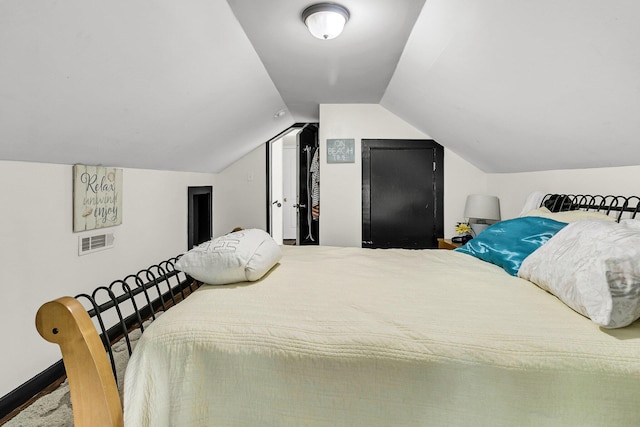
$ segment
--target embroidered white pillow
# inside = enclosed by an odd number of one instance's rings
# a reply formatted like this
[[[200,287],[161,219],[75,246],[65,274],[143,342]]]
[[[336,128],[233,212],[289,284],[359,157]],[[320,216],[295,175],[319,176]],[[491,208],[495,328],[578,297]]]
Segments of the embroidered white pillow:
[[[606,328],[617,328],[629,325],[640,317],[640,220],[624,220],[619,223],[596,220],[584,220],[569,224],[523,261],[518,276],[534,283],[553,294],[574,310],[588,317],[597,324]]]
[[[194,248],[183,255],[176,264],[177,269],[184,272],[193,278],[206,284],[217,285],[258,280],[272,268],[282,257],[281,249],[269,234],[259,229],[249,229],[235,232],[213,239]]]

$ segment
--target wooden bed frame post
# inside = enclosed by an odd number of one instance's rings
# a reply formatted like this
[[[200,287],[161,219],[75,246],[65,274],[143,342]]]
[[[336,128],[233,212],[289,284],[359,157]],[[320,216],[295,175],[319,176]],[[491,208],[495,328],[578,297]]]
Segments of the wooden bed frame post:
[[[69,383],[75,427],[91,426],[118,427],[123,426],[123,416],[122,405],[113,373],[102,342],[84,306],[73,297],[62,297],[41,306],[36,315],[36,327],[41,336],[47,341],[58,344],[61,351]]]

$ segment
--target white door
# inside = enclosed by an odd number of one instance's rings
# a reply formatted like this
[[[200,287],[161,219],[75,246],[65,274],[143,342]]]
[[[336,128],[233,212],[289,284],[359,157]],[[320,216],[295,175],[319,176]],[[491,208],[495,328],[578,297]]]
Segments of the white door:
[[[297,238],[297,210],[296,206],[297,190],[296,156],[297,150],[296,146],[285,145],[283,152],[283,219],[284,225],[283,234],[283,238],[289,240]]]
[[[271,221],[270,228],[273,239],[279,244],[283,245],[283,154],[283,141],[281,138],[271,142],[270,159],[270,180],[271,184],[270,193],[270,217]]]

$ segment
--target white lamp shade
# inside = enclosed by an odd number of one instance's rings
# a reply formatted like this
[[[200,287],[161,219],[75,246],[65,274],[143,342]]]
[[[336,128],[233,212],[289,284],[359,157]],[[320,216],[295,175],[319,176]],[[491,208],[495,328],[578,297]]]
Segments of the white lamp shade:
[[[498,197],[494,196],[475,194],[467,196],[465,207],[464,216],[470,220],[474,219],[476,220],[500,221],[500,206]]]
[[[349,17],[349,12],[342,6],[334,4],[319,4],[308,7],[303,13],[303,19],[310,32],[314,37],[325,40],[333,39],[341,34]]]

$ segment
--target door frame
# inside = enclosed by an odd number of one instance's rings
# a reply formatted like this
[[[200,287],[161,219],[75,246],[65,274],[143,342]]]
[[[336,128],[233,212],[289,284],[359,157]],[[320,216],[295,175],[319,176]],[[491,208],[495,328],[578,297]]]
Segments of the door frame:
[[[439,144],[434,140],[430,139],[411,140],[407,139],[362,139],[362,248],[376,247],[372,244],[371,237],[371,207],[370,198],[371,194],[370,181],[371,160],[370,153],[371,149],[395,149],[422,148],[434,150],[433,173],[433,194],[434,208],[433,212],[434,218],[433,243],[437,249],[437,238],[444,236],[444,147]]]
[[[213,186],[188,186],[188,251],[203,241],[197,238],[204,232],[208,232],[208,236],[205,241],[209,240],[213,234],[212,208],[213,200]]]
[[[272,230],[271,223],[272,219],[271,216],[271,188],[272,184],[271,175],[271,146],[272,142],[283,137],[294,130],[303,128],[307,123],[296,123],[280,133],[266,142],[266,154],[265,158],[266,166],[266,204],[266,232],[271,234]]]
[[[269,176],[271,180],[271,185],[269,194],[269,203],[268,207],[270,211],[270,233],[274,240],[279,244],[283,244],[283,199],[284,177],[283,173],[284,169],[283,165],[284,155],[284,138],[288,135],[269,141],[270,151],[270,171]]]

